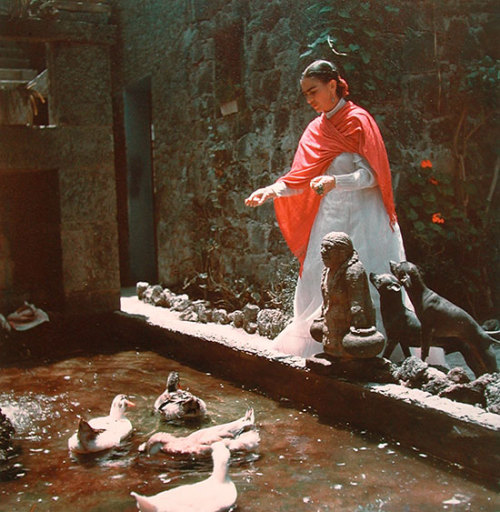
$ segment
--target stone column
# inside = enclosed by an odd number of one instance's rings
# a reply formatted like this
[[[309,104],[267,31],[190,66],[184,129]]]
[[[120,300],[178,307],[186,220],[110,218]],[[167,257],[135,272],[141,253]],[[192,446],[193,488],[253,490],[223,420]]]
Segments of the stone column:
[[[116,198],[113,144],[110,66],[108,46],[85,43],[59,42],[48,43],[48,63],[50,90],[50,122],[58,127],[61,155],[58,169],[61,216],[61,237],[64,297],[66,312],[93,312],[119,309],[120,290]]]

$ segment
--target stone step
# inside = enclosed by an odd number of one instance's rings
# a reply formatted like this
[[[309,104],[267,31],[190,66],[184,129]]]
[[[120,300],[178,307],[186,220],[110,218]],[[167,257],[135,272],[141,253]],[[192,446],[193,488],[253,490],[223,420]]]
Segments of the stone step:
[[[11,89],[15,89],[19,87],[20,86],[25,86],[30,82],[27,80],[6,80],[0,79],[0,89],[4,90]]]
[[[20,69],[6,68],[0,68],[0,80],[16,80],[29,81],[37,76],[37,71],[33,69],[19,68]]]

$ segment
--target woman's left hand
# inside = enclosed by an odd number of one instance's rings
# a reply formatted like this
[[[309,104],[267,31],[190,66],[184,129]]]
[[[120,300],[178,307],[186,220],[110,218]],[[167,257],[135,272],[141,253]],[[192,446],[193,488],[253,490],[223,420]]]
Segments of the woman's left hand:
[[[311,189],[321,196],[325,195],[333,189],[334,189],[336,185],[336,181],[334,176],[322,175],[323,176],[318,176],[314,178],[310,181],[310,185]]]

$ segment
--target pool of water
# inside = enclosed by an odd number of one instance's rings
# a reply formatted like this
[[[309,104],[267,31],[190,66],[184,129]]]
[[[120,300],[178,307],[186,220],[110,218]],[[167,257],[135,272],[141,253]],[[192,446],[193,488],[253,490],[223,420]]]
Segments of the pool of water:
[[[152,352],[127,351],[113,354],[73,358],[40,366],[2,368],[0,375],[0,406],[16,427],[16,442],[21,449],[17,459],[19,478],[0,483],[0,510],[11,512],[62,512],[135,511],[135,501],[129,494],[131,490],[150,495],[174,486],[193,482],[207,477],[211,470],[210,459],[196,462],[176,460],[161,454],[149,457],[139,452],[138,447],[153,431],[160,430],[184,435],[201,426],[165,424],[152,413],[153,401],[164,388],[167,374],[174,369],[179,371],[182,386],[203,398],[207,404],[209,416],[202,426],[231,421],[243,415],[248,407],[254,408],[261,435],[261,445],[256,453],[235,455],[231,461],[230,474],[238,489],[237,511],[241,512],[268,511],[398,511],[500,511],[499,494],[490,486],[469,480],[458,468],[444,465],[417,451],[405,450],[386,440],[321,423],[315,415],[307,411],[299,411],[204,373],[199,372]],[[108,414],[111,401],[117,393],[126,393],[138,405],[127,413],[134,426],[134,434],[126,444],[117,451],[77,459],[68,453],[67,441],[77,427],[78,416],[89,418]]]

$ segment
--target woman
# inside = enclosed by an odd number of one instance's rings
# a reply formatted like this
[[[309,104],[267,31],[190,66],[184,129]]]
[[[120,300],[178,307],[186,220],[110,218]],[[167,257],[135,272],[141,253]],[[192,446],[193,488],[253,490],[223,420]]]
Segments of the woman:
[[[400,261],[405,259],[403,243],[395,212],[389,164],[384,144],[377,125],[368,112],[345,99],[348,94],[348,86],[331,62],[320,60],[309,65],[302,74],[301,81],[302,92],[307,101],[320,115],[309,124],[302,136],[290,171],[272,185],[254,191],[244,202],[253,208],[273,199],[279,226],[291,250],[300,261],[300,271],[294,299],[294,318],[274,341],[274,348],[285,353],[307,357],[322,351],[322,345],[311,338],[309,330],[313,320],[319,315],[322,303],[320,284],[323,267],[320,252],[322,237],[332,231],[343,231],[350,236],[367,273],[389,272],[389,260]],[[383,331],[378,294],[371,284],[370,290],[377,317],[377,327]]]

